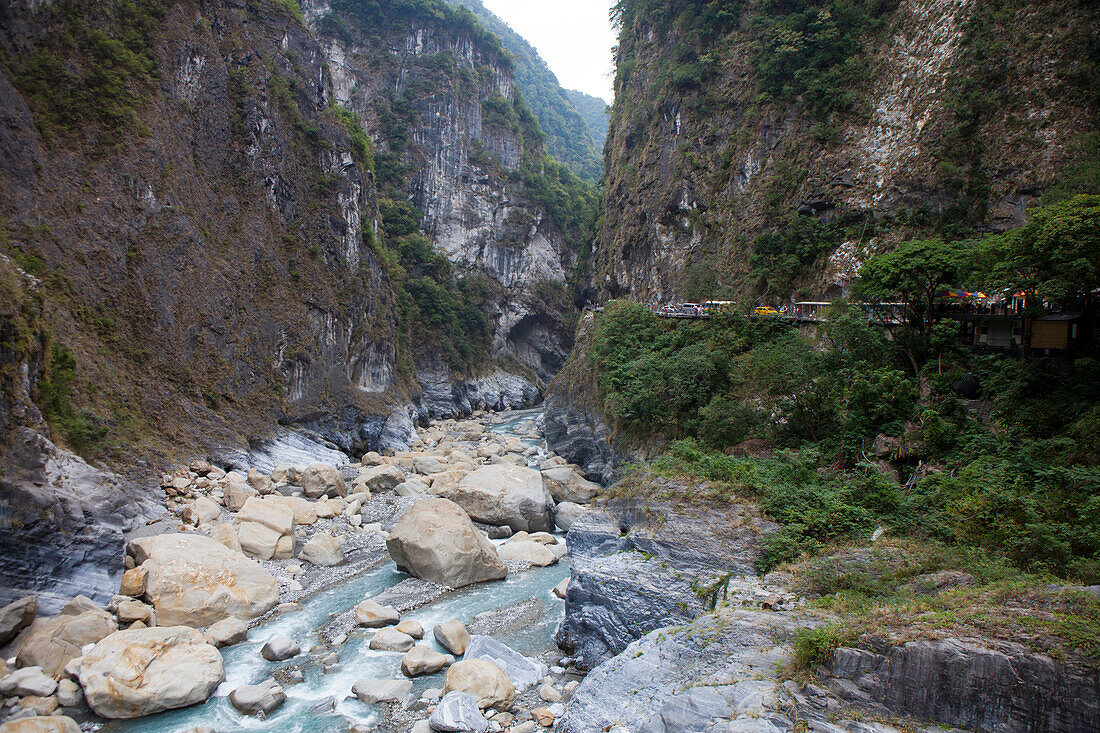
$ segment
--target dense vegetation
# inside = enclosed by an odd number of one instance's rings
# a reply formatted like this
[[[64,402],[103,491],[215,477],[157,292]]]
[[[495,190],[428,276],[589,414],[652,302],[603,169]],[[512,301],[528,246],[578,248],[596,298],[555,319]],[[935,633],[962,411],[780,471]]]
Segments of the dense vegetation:
[[[562,89],[556,77],[529,43],[485,7],[480,0],[450,0],[456,4],[469,8],[477,17],[486,29],[496,35],[513,59],[516,83],[530,109],[538,119],[541,129],[546,133],[546,145],[550,154],[584,180],[595,183],[601,178],[603,170],[602,149],[607,127],[606,102]],[[586,117],[574,103],[579,100],[596,101],[602,119],[602,129],[598,133],[600,122]]]
[[[1026,228],[961,247],[937,241],[915,242],[866,263],[863,290],[874,297],[885,293],[909,303],[906,321],[891,340],[856,307],[837,302],[813,342],[783,321],[729,314],[706,321],[677,322],[657,318],[644,306],[623,302],[612,303],[598,322],[591,356],[602,398],[620,433],[636,441],[677,440],[654,466],[659,471],[683,471],[716,483],[716,490],[755,494],[782,529],[769,537],[763,561],[765,569],[841,538],[864,537],[880,525],[951,544],[981,547],[1026,568],[1100,583],[1100,358],[1095,343],[1075,354],[1071,365],[971,354],[957,347],[958,324],[931,311],[945,284],[985,284],[1034,292],[1034,315],[1041,315],[1043,298],[1069,299],[1100,287],[1100,196],[1079,196],[1037,211]],[[986,410],[969,408],[957,390],[967,375],[976,375]]]

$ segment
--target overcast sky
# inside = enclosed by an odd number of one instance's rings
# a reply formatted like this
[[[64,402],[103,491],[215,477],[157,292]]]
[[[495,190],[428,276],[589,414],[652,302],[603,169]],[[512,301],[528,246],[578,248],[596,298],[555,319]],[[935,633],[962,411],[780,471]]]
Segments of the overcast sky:
[[[535,47],[565,88],[576,89],[611,102],[613,95],[611,49],[617,43],[609,21],[609,10],[614,0],[483,0],[484,5],[501,18]]]

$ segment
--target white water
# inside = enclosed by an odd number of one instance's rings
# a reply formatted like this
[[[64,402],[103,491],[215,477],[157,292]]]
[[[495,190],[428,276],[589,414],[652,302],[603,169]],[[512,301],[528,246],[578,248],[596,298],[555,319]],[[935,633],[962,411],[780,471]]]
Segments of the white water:
[[[109,723],[104,733],[181,733],[197,726],[208,726],[220,731],[264,731],[298,733],[341,731],[356,723],[371,724],[379,719],[378,707],[360,702],[350,692],[356,679],[405,679],[400,671],[401,653],[369,650],[367,641],[372,631],[355,629],[345,644],[333,650],[323,646],[316,632],[334,617],[354,607],[360,601],[377,595],[410,576],[398,571],[389,558],[373,570],[305,599],[302,610],[276,617],[250,631],[247,641],[222,651],[227,678],[211,699],[204,704],[131,721]],[[454,591],[402,617],[420,622],[426,631],[422,643],[444,653],[434,640],[432,627],[454,618],[468,624],[479,613],[507,608],[532,597],[539,599],[552,609],[541,622],[499,639],[522,653],[533,654],[552,646],[553,632],[564,616],[564,602],[552,595],[552,588],[570,575],[567,557],[556,565],[513,574],[503,581],[474,585]],[[235,688],[267,680],[280,667],[297,667],[305,674],[303,683],[283,686],[288,700],[265,721],[240,714],[229,704],[227,696]],[[259,655],[264,642],[278,633],[298,641],[303,653],[285,662],[269,663]],[[414,679],[413,693],[443,686],[443,673]],[[340,655],[336,669],[325,675],[318,660],[333,651]],[[533,415],[527,413],[491,427],[494,432],[511,435],[510,427]],[[310,713],[308,708],[330,696],[337,701],[333,712]],[[524,442],[534,446],[541,441],[524,437]]]

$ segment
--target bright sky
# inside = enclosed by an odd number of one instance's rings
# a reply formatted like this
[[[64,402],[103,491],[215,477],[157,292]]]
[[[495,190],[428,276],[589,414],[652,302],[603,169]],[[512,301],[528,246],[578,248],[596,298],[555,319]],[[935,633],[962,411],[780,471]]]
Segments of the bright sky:
[[[613,0],[483,0],[484,5],[497,15],[535,47],[557,77],[564,88],[579,90],[610,102],[613,98],[613,76],[611,50],[617,40],[610,24],[609,13]]]

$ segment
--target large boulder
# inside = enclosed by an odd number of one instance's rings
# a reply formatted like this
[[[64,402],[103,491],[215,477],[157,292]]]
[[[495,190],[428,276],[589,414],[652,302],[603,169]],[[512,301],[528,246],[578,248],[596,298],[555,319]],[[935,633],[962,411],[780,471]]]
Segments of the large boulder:
[[[471,584],[505,578],[507,570],[490,541],[475,528],[468,515],[454,502],[441,498],[429,498],[415,502],[396,525],[387,540],[387,549],[400,570],[422,579],[456,588]]]
[[[539,661],[522,655],[501,642],[488,636],[474,635],[465,652],[464,661],[479,660],[490,661],[502,670],[519,693],[535,684],[549,672],[547,666]]]
[[[568,532],[574,523],[583,515],[587,508],[574,502],[565,501],[558,504],[555,508],[555,524],[561,531]]]
[[[181,514],[181,518],[184,523],[196,526],[217,520],[220,516],[220,507],[210,499],[204,496],[199,496],[194,502],[184,508]]]
[[[415,677],[435,673],[444,668],[450,660],[447,656],[439,653],[425,646],[416,644],[404,656],[401,663],[402,673],[408,677]]]
[[[258,685],[246,685],[233,690],[229,695],[229,701],[234,708],[243,714],[264,717],[278,708],[286,701],[287,697],[282,687],[274,680],[268,680]]]
[[[129,550],[137,563],[148,571],[146,596],[156,609],[158,621],[163,626],[181,626],[204,627],[231,616],[247,619],[263,615],[278,602],[278,587],[274,578],[259,564],[213,540],[196,534],[169,534],[135,539],[129,543]]]
[[[569,466],[543,468],[542,475],[545,483],[555,502],[571,502],[579,504],[587,504],[595,498],[602,489],[600,485],[587,480],[573,468]]]
[[[369,628],[379,628],[396,624],[400,621],[400,616],[398,611],[391,607],[381,605],[370,599],[366,599],[358,604],[354,611],[355,617],[359,625]]]
[[[256,497],[247,500],[237,516],[241,523],[238,534],[242,548],[247,555],[261,560],[286,559],[293,556],[294,542],[294,513],[289,507]]]
[[[327,533],[320,533],[305,543],[299,555],[300,559],[318,566],[329,567],[341,564],[344,560],[344,553],[342,545],[331,535]]]
[[[431,730],[443,732],[484,733],[489,730],[489,722],[481,713],[473,697],[466,693],[459,691],[454,691],[444,695],[430,716],[429,723]]]
[[[18,636],[14,643],[17,663],[20,667],[36,666],[52,677],[60,677],[71,660],[81,656],[81,649],[88,644],[93,644],[118,630],[117,623],[112,615],[89,603],[69,603],[59,616],[37,619]]]
[[[301,651],[299,644],[288,636],[278,634],[268,639],[261,649],[261,656],[266,660],[272,662],[279,662],[284,661],[298,655]]]
[[[553,531],[552,513],[553,499],[544,485],[540,471],[521,466],[498,464],[483,467],[467,475],[454,486],[442,489],[442,495],[452,500],[464,509],[472,519],[486,524],[510,527],[514,531]]]
[[[499,557],[506,562],[511,561],[523,562],[536,567],[544,567],[552,565],[558,562],[558,557],[542,543],[530,540],[522,541],[509,541],[498,548]]]
[[[409,650],[415,645],[415,641],[412,637],[393,628],[383,628],[372,637],[369,643],[370,650],[405,652]]]
[[[352,694],[364,703],[373,704],[384,702],[399,702],[412,691],[412,682],[408,680],[390,680],[360,679],[355,682],[352,688]]]
[[[24,667],[8,674],[0,682],[0,691],[5,696],[14,696],[18,697],[31,696],[52,696],[58,687],[58,681],[44,673],[42,669],[36,666],[31,667]]]
[[[247,640],[248,625],[244,620],[231,616],[211,625],[206,631],[204,637],[207,642],[218,648],[230,646]]]
[[[319,507],[321,502],[315,503],[300,497],[286,496],[279,494],[273,494],[263,498],[265,502],[270,502],[290,508],[293,514],[295,525],[312,525],[316,523],[319,517]]]
[[[355,481],[355,485],[370,493],[376,493],[392,490],[405,481],[405,475],[401,469],[396,466],[389,465],[362,469]]]
[[[439,644],[456,656],[463,656],[470,641],[470,636],[464,624],[457,620],[451,620],[438,625],[434,629],[434,637]]]
[[[28,596],[15,601],[0,609],[0,645],[7,643],[19,632],[33,622],[38,612],[38,600],[33,596]]]
[[[299,482],[307,496],[311,498],[344,496],[348,493],[346,483],[339,469],[332,465],[316,463],[308,466],[302,471]]]
[[[444,693],[459,691],[471,695],[480,709],[495,708],[506,711],[516,698],[516,688],[500,666],[489,660],[475,659],[465,659],[452,664],[445,675]]]
[[[82,658],[79,677],[88,705],[101,717],[116,719],[134,718],[205,702],[225,677],[221,653],[205,641],[200,631],[184,626],[175,626],[122,631],[113,634],[99,642]]]
[[[74,720],[66,716],[49,715],[12,720],[0,725],[0,733],[81,733],[79,726]]]

